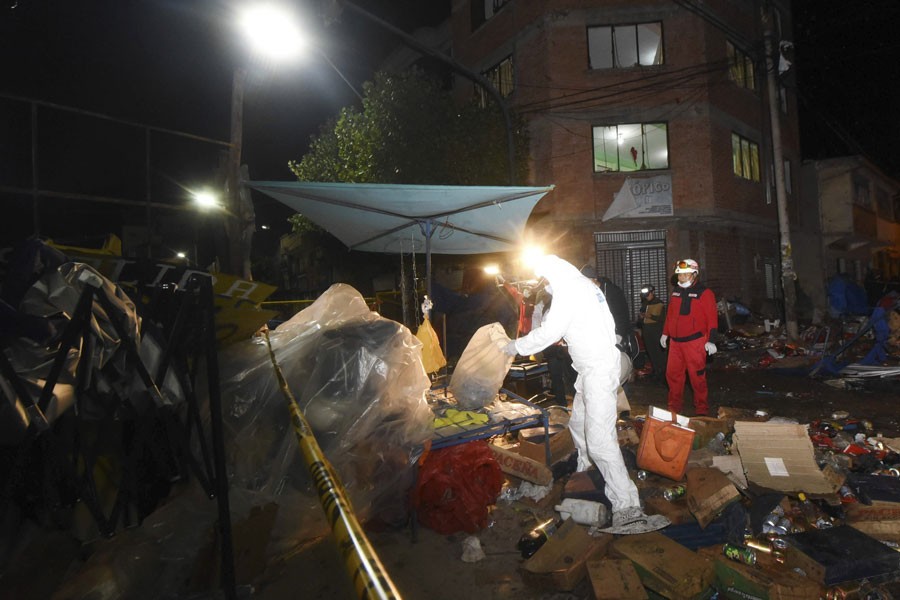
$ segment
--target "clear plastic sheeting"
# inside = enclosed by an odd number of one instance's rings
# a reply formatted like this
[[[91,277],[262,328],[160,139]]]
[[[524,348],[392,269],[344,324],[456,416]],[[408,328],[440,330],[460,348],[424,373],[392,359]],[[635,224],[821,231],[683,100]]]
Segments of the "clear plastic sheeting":
[[[450,379],[449,388],[455,397],[459,406],[464,409],[470,410],[483,408],[494,401],[515,357],[507,355],[502,348],[511,341],[499,323],[491,323],[478,329],[470,340],[462,354]]]
[[[422,365],[421,344],[405,326],[370,311],[359,291],[345,284],[335,284],[319,297],[317,301],[269,334],[271,345],[288,385],[315,434],[318,443],[335,468],[361,521],[376,517],[389,523],[406,522],[408,493],[414,481],[414,465],[431,436],[433,415],[424,397],[431,384]],[[265,344],[252,340],[232,346],[221,358],[223,417],[226,428],[226,447],[232,486],[277,502],[281,507],[280,519],[288,510],[300,515],[307,510],[320,510],[291,423],[290,416]],[[295,539],[309,533],[303,524],[284,523]]]

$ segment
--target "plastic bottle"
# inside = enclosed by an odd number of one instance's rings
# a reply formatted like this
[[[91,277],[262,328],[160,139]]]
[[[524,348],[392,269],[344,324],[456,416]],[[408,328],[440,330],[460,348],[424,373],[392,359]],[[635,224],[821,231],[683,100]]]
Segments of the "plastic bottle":
[[[715,454],[720,456],[723,455],[728,454],[728,447],[726,441],[726,437],[723,432],[719,432],[707,443],[707,448]]]
[[[517,549],[520,551],[523,558],[528,558],[535,554],[543,545],[558,529],[562,522],[558,522],[551,518],[536,527],[527,533],[522,535],[517,544]]]

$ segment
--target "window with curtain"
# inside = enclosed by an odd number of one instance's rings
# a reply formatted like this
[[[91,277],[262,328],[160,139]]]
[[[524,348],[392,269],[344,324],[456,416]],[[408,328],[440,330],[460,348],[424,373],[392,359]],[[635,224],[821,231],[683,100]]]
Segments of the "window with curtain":
[[[735,133],[732,133],[733,171],[735,175],[751,181],[760,182],[759,154],[759,149],[758,144],[747,139]]]
[[[593,126],[593,151],[595,172],[625,172],[668,168],[668,143],[666,123],[634,123],[628,124]]]
[[[587,28],[590,68],[595,69],[625,68],[663,64],[663,38],[661,21],[641,24],[591,27]]]
[[[754,63],[750,56],[749,56],[731,43],[726,41],[726,50],[729,66],[729,78],[739,86],[753,91],[757,90]]]

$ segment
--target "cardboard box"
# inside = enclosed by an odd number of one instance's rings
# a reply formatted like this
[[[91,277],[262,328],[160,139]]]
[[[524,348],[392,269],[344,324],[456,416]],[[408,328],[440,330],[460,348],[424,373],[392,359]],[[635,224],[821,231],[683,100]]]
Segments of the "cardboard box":
[[[755,565],[748,565],[731,560],[722,555],[721,545],[703,549],[697,552],[714,560],[715,586],[719,591],[722,598],[737,600],[805,600],[824,597],[826,591],[825,587],[779,564],[760,561]]]
[[[633,564],[644,586],[666,598],[674,600],[702,598],[712,593],[711,588],[714,577],[712,561],[690,550],[657,532],[644,534],[623,536],[613,542],[610,547],[610,556],[629,559]]]
[[[734,425],[733,449],[737,449],[749,481],[760,486],[777,491],[796,493],[802,491],[808,495],[821,494],[832,494],[838,490],[843,480],[833,471],[822,471],[815,461],[814,450],[805,425],[779,423],[736,421]]]
[[[613,536],[606,533],[594,538],[587,533],[587,529],[577,524],[572,519],[567,519],[554,535],[550,537],[544,545],[521,566],[523,580],[530,585],[549,590],[571,591],[587,576],[587,560],[605,555]]]
[[[798,568],[812,580],[828,586],[859,579],[892,578],[900,572],[900,554],[868,535],[848,525],[821,530],[815,529],[786,536],[789,544],[785,552],[785,565],[790,568]]]
[[[537,462],[519,454],[511,449],[502,447],[492,442],[490,448],[502,471],[510,475],[541,485],[549,485],[553,480],[552,471],[542,462]]]
[[[885,542],[900,543],[900,520],[890,520],[884,521],[867,520],[849,523],[850,526],[880,541]]]
[[[595,600],[645,600],[649,597],[631,561],[623,559],[607,559],[592,559],[587,562],[587,573],[591,583]]]
[[[645,512],[649,515],[658,514],[667,517],[673,526],[697,521],[688,507],[686,500],[684,498],[680,498],[673,501],[669,501],[662,497],[647,498],[644,502]]]
[[[846,482],[849,487],[856,492],[860,502],[850,504],[845,507],[847,522],[852,523],[864,521],[893,521],[900,520],[900,478],[851,473],[848,477]]]
[[[697,520],[701,528],[705,528],[726,506],[740,498],[739,492],[724,473],[714,468],[696,468],[688,471],[686,475],[686,499],[688,507]]]
[[[543,427],[535,427],[518,430],[518,445],[515,451],[524,456],[538,462],[551,465],[570,456],[575,450],[574,441],[567,426],[559,425],[550,425],[549,430],[549,446],[551,457],[550,461],[546,461],[546,433]]]

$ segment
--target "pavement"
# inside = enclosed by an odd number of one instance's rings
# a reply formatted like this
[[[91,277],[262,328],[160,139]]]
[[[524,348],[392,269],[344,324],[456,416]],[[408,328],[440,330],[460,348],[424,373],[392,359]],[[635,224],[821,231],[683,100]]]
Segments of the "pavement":
[[[515,546],[520,536],[545,519],[556,515],[552,508],[528,500],[505,501],[502,496],[491,509],[488,527],[478,532],[443,535],[411,522],[402,528],[369,528],[367,533],[383,567],[401,597],[410,600],[508,599],[525,600],[586,600],[594,597],[586,581],[570,592],[545,591],[526,584],[521,575],[523,560]],[[710,409],[713,416],[721,408],[765,410],[771,415],[804,423],[828,418],[838,410],[872,422],[874,430],[888,437],[898,437],[897,380],[849,383],[839,378],[810,378],[793,360],[791,369],[758,366],[767,352],[764,344],[717,354],[709,368]],[[97,540],[75,554],[79,558],[68,564],[62,557],[73,553],[58,532],[27,532],[39,541],[39,535],[46,535],[45,552],[38,564],[55,565],[57,581],[65,574],[69,583],[47,590],[49,577],[42,577],[40,568],[31,573],[17,573],[18,586],[9,585],[12,574],[0,575],[0,598],[30,597],[103,599],[112,598],[188,598],[192,600],[223,597],[214,585],[205,587],[194,570],[192,592],[171,592],[178,586],[150,565],[165,558],[141,531],[170,519],[188,522],[214,519],[207,513],[202,518],[173,499],[168,508],[174,514],[148,520],[142,528],[126,531],[109,540]],[[276,555],[261,556],[236,546],[236,563],[249,580],[239,582],[238,597],[268,600],[299,597],[310,599],[353,598],[356,594],[334,538],[328,533],[324,515],[307,515],[321,533],[300,540]],[[647,378],[637,378],[626,386],[633,416],[645,414],[650,406],[666,407],[666,387]],[[478,562],[463,561],[464,550],[475,542],[485,554]],[[214,512],[214,503],[202,498],[199,509]],[[684,414],[692,414],[691,394],[687,392]],[[244,524],[243,534],[253,534],[253,524]],[[806,357],[802,365],[810,365],[815,357]],[[214,571],[205,581],[216,581]]]

